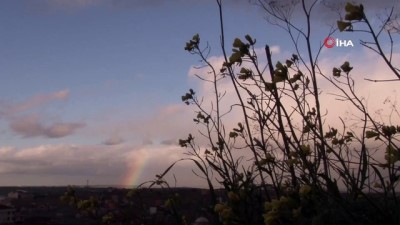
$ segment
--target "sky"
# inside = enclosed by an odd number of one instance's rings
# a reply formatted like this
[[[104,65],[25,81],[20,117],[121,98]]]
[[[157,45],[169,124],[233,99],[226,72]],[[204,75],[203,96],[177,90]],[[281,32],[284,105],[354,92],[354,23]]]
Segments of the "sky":
[[[193,75],[207,72],[194,70],[200,60],[184,51],[185,44],[194,34],[199,33],[202,41],[212,46],[210,60],[218,65],[222,62],[219,40],[218,8],[214,0],[150,0],[1,0],[0,8],[0,185],[85,185],[87,181],[94,185],[136,185],[153,178],[170,164],[183,157],[184,150],[177,145],[177,140],[197,131],[192,121],[194,110],[182,103],[180,98],[190,87],[206,95],[211,90]],[[383,84],[367,82],[361,78],[392,78],[376,55],[359,44],[359,39],[366,37],[358,33],[334,33],[333,37],[352,41],[355,47],[322,49],[320,63],[328,71],[349,59],[356,64],[355,75],[360,78],[360,93],[370,100],[371,109],[379,109],[388,95],[394,102],[397,96],[395,84]],[[225,0],[224,7],[226,39],[229,44],[235,38],[250,34],[257,39],[257,47],[262,49],[265,44],[272,46],[275,59],[282,60],[291,55],[294,49],[284,31],[267,22],[263,11],[246,0]],[[335,24],[338,17],[334,12],[318,4],[318,11],[315,15],[313,43],[316,47],[320,45],[329,32],[330,25]],[[205,183],[192,175],[190,162],[181,162],[172,170],[178,178],[177,186],[200,186]],[[397,13],[399,2],[392,0],[376,1],[362,1],[372,17],[384,11],[385,7],[396,6]],[[344,113],[352,110],[343,106],[342,111],[333,108],[333,112]],[[294,16],[296,22],[301,23],[303,19],[295,11]],[[400,54],[398,47],[394,55],[397,60]],[[326,96],[326,102],[332,101],[332,96]],[[383,39],[384,46],[388,47],[388,41]],[[376,18],[372,23],[379,24]]]

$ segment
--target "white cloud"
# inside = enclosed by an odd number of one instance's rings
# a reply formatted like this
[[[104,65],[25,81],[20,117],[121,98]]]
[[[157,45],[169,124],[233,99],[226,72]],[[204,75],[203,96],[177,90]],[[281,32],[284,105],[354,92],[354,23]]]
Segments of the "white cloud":
[[[56,184],[65,179],[71,182],[70,184],[80,184],[84,179],[89,178],[93,184],[112,184],[127,185],[126,181],[133,181],[137,184],[153,179],[156,174],[160,174],[170,165],[175,161],[183,157],[183,149],[177,146],[147,145],[134,146],[130,145],[107,146],[95,145],[75,145],[60,144],[56,145],[43,145],[27,148],[18,149],[13,147],[7,146],[0,148],[0,177],[17,176],[27,177],[25,185],[30,185],[30,182],[35,183],[35,179],[40,179],[44,177],[53,177],[57,176],[58,180],[52,181]],[[184,186],[190,186],[194,180],[191,173],[190,166],[183,162],[176,167],[173,171],[179,179],[179,185]],[[0,180],[0,185],[14,185],[4,180]],[[173,182],[172,176],[167,176],[169,181]],[[132,173],[139,174],[137,177],[132,177]]]

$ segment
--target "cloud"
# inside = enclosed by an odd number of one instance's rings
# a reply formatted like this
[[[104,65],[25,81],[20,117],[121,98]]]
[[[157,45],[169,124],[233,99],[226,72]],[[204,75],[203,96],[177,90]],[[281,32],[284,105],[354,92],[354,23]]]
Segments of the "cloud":
[[[160,143],[160,144],[165,145],[175,145],[175,147],[178,143],[179,142],[175,139],[170,139],[166,140],[162,140]]]
[[[154,179],[156,174],[162,174],[169,166],[178,161],[171,170],[164,178],[168,181],[171,186],[175,186],[175,177],[177,180],[176,186],[197,187],[205,187],[206,185],[202,180],[193,175],[192,171],[194,164],[190,161],[180,161],[182,158],[188,158],[188,156],[184,154],[186,150],[178,146],[164,145],[154,145],[150,146],[142,146],[137,148],[133,151],[131,151],[127,154],[128,166],[128,172],[133,168],[139,169],[141,173],[136,182],[136,184]],[[128,177],[127,181],[131,181],[131,178],[128,173]]]
[[[68,99],[70,93],[68,89],[67,89],[55,92],[46,94],[39,94],[32,97],[22,102],[18,103],[3,103],[2,109],[0,109],[0,115],[7,116],[11,116],[19,113],[23,113],[35,108],[38,108],[42,106],[51,102],[58,101],[62,101]]]
[[[102,4],[106,1],[100,0],[43,0],[41,4],[45,4],[41,7],[49,7],[53,9],[81,9],[91,7],[97,5]]]
[[[103,144],[108,145],[118,145],[123,143],[124,141],[123,139],[117,136],[112,136],[114,137],[111,137],[105,141],[104,140]]]
[[[112,9],[127,9],[131,10],[140,9],[149,9],[149,10],[169,4],[168,5],[174,4],[185,5],[188,7],[193,7],[197,5],[212,4],[216,6],[214,1],[181,0],[171,0],[167,1],[163,0],[36,0],[33,2],[29,0],[23,0],[30,10],[34,10],[42,12],[47,12],[72,11],[88,9],[100,6]],[[246,6],[251,7],[251,5],[245,0],[227,0],[223,5],[238,7],[238,6],[242,7]]]
[[[0,108],[0,119],[2,118],[9,122],[9,128],[14,132],[26,138],[33,137],[60,138],[73,134],[76,130],[85,126],[85,123],[69,122],[51,121],[50,117],[44,111],[50,103],[68,100],[70,92],[67,88],[56,92],[44,94],[38,94],[24,101],[15,103],[3,101]]]
[[[48,127],[45,127],[43,135],[50,138],[58,138],[67,136],[73,134],[76,129],[81,128],[85,126],[85,124],[81,123],[55,123]]]
[[[10,146],[0,147],[0,177],[27,177],[23,185],[36,184],[38,179],[42,179],[45,177],[56,177],[56,179],[51,181],[52,185],[57,184],[61,184],[65,185],[64,180],[68,180],[72,184],[81,184],[83,180],[90,179],[91,183],[102,184],[129,184],[124,182],[128,180],[133,181],[137,184],[154,178],[155,174],[160,174],[173,162],[180,159],[184,156],[182,148],[175,146],[170,146],[154,145],[150,146],[140,145],[116,145],[112,146],[98,145],[84,145],[59,144],[55,145],[41,145],[25,148],[17,148]],[[191,170],[191,164],[183,163],[178,164],[171,172],[176,174],[180,186],[187,186],[200,185],[201,182],[194,179]],[[0,178],[0,185],[14,185],[6,180]],[[134,180],[130,180],[132,173],[139,175]],[[173,178],[168,174],[169,181],[173,182]]]
[[[48,125],[43,124],[37,116],[29,115],[31,116],[26,116],[18,118],[14,120],[10,123],[10,129],[24,137],[38,137],[40,136],[50,138],[59,138],[67,136],[73,134],[76,130],[85,126],[85,124],[81,123],[63,123],[59,122]]]
[[[194,114],[192,111],[192,107],[188,106],[183,103],[171,104],[162,106],[151,113],[148,113],[144,118],[135,118],[116,121],[110,121],[99,126],[96,130],[96,135],[100,135],[111,131],[116,132],[121,135],[127,140],[136,141],[136,143],[140,143],[147,145],[158,143],[163,140],[175,139],[179,137],[183,137],[192,131],[192,121]]]
[[[122,152],[121,150],[113,148],[103,148],[100,146],[89,146],[61,145],[43,145],[21,149],[6,147],[0,148],[1,161],[0,166],[0,173],[5,174],[25,174],[38,175],[42,174],[49,175],[73,175],[77,176],[86,175],[94,175],[98,174],[107,175],[116,175],[117,172],[122,173],[124,169],[119,166],[124,160],[123,154],[119,155],[118,152]]]

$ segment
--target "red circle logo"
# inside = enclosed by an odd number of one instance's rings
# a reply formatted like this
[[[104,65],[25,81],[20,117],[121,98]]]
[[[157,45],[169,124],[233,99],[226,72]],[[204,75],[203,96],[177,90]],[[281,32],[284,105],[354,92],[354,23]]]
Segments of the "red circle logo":
[[[327,37],[326,39],[325,37],[324,43],[325,47],[330,48],[334,47],[336,43],[335,39],[331,37]]]

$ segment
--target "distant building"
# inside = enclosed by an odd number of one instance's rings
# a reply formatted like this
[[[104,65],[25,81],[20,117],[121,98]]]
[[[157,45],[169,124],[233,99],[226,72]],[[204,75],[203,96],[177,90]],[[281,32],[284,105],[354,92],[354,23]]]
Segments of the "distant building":
[[[34,197],[34,195],[33,194],[23,190],[19,190],[12,192],[8,193],[8,197],[12,199],[33,199]]]
[[[195,222],[192,223],[192,225],[210,225],[210,224],[207,218],[203,217],[200,217],[196,219]]]
[[[0,224],[14,224],[16,220],[16,213],[15,208],[10,206],[4,205],[0,205]]]

